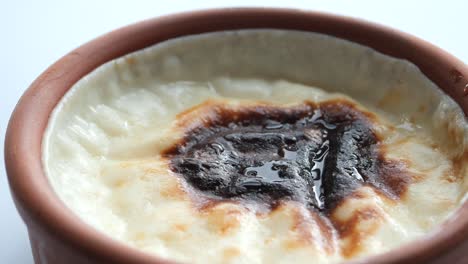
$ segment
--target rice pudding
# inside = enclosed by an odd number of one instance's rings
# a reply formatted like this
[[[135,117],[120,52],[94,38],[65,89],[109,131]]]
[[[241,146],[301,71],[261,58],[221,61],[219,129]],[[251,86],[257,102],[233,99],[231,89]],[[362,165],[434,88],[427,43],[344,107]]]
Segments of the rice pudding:
[[[89,225],[126,244],[168,259],[184,262],[241,263],[308,263],[312,259],[317,263],[333,263],[387,251],[435,230],[467,197],[468,183],[466,170],[468,130],[464,114],[451,98],[445,95],[411,63],[381,54],[371,49],[348,41],[319,34],[278,30],[241,30],[197,35],[170,40],[104,64],[74,85],[55,108],[43,139],[43,162],[45,171],[56,193],[69,208]]]

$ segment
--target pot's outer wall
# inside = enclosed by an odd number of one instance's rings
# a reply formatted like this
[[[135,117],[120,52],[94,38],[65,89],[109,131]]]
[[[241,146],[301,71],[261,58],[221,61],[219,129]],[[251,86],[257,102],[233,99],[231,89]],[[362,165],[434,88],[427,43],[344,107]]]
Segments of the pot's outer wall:
[[[466,115],[468,111],[468,96],[464,96],[464,89],[468,90],[468,67],[457,59],[432,45],[414,37],[385,27],[354,19],[320,13],[288,9],[250,8],[231,8],[183,13],[145,21],[111,32],[84,45],[65,56],[44,72],[29,88],[18,103],[10,121],[6,136],[5,149],[5,163],[15,204],[28,227],[35,262],[40,264],[123,263],[172,263],[146,254],[116,242],[83,223],[60,201],[51,188],[42,169],[41,156],[41,148],[42,136],[47,124],[49,116],[54,107],[69,88],[82,77],[100,65],[108,61],[168,39],[181,36],[224,30],[262,28],[291,29],[322,33],[345,39],[371,47],[383,53],[394,57],[406,59],[417,65],[425,75],[452,97],[462,108]],[[444,232],[438,232],[408,245],[385,254],[374,256],[349,263],[426,263],[437,264],[448,263],[459,264],[468,263],[468,201],[454,215],[443,227]]]

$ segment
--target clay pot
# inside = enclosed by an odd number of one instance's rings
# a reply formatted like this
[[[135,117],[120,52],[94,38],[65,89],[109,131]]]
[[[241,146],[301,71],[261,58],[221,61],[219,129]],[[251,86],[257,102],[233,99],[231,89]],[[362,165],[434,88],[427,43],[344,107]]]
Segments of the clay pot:
[[[41,160],[41,140],[51,111],[67,90],[82,77],[104,63],[121,56],[171,38],[193,34],[225,30],[259,28],[291,29],[322,33],[349,40],[372,48],[388,55],[409,60],[420,68],[423,73],[449,95],[468,113],[468,67],[462,62],[438,48],[422,40],[398,31],[356,19],[320,13],[288,9],[250,8],[233,8],[191,12],[167,16],[148,20],[119,29],[96,39],[82,46],[63,57],[49,68],[33,83],[20,100],[11,118],[6,136],[5,151],[5,162],[13,197],[19,212],[27,225],[31,242],[35,262],[44,264],[67,263],[171,263],[144,253],[115,241],[82,222],[61,202],[52,189],[42,169]],[[443,231],[429,235],[424,238],[387,253],[370,257],[359,261],[361,263],[468,263],[468,201],[461,208],[447,221],[443,224]]]

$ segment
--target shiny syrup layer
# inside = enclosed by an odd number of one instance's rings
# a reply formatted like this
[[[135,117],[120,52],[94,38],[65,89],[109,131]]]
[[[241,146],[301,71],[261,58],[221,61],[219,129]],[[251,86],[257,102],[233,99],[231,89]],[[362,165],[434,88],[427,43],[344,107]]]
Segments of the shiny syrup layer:
[[[389,182],[385,174],[395,173],[393,164],[381,160],[377,147],[378,140],[371,128],[371,124],[368,117],[350,104],[338,101],[319,105],[307,104],[288,108],[267,106],[245,107],[241,109],[216,108],[196,127],[187,132],[184,139],[164,153],[170,160],[171,169],[186,180],[195,189],[214,199],[222,199],[247,200],[273,206],[284,200],[293,200],[321,210],[331,209],[344,197],[363,184],[370,184],[390,194],[398,194],[402,186],[392,178]]]

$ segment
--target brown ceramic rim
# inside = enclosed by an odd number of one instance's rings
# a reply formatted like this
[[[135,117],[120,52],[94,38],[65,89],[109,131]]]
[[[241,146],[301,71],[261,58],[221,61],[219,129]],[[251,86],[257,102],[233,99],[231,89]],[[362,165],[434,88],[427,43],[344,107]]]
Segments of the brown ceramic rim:
[[[165,40],[181,36],[209,32],[227,30],[261,28],[291,29],[323,33],[356,42],[373,48],[388,55],[409,60],[418,66],[423,73],[457,101],[465,113],[468,113],[468,97],[464,96],[464,89],[468,90],[468,67],[462,62],[440,49],[413,36],[379,25],[356,19],[317,12],[289,9],[257,8],[231,8],[196,11],[166,16],[148,20],[119,29],[95,39],[66,55],[46,70],[40,77],[35,80],[20,100],[11,118],[6,135],[5,150],[5,159],[7,172],[14,200],[20,213],[30,229],[42,229],[58,240],[85,254],[108,263],[174,263],[142,252],[115,241],[102,234],[85,224],[60,201],[51,188],[42,168],[41,157],[41,144],[42,136],[52,110],[67,90],[82,77],[105,62]],[[468,202],[465,202],[455,215],[442,226],[443,232],[435,232],[424,238],[390,252],[365,258],[351,263],[424,263],[430,260],[443,260],[446,253],[468,242]]]

